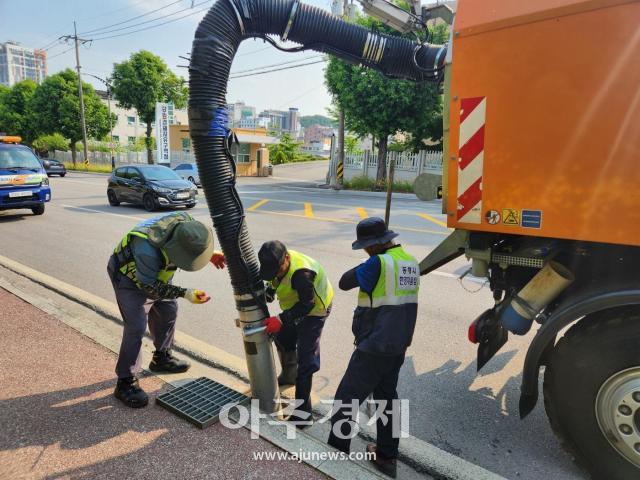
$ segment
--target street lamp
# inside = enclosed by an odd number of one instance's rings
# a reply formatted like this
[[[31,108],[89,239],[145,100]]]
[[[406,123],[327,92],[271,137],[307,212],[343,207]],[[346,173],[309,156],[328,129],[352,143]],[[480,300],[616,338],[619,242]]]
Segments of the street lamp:
[[[107,77],[105,80],[97,76],[91,74],[85,73],[85,75],[88,75],[102,82],[106,87],[107,96],[108,104],[108,112],[110,128],[110,140],[111,162],[112,170],[115,169],[114,143],[113,140],[113,121],[111,113],[111,89],[112,85],[111,82],[111,78]]]

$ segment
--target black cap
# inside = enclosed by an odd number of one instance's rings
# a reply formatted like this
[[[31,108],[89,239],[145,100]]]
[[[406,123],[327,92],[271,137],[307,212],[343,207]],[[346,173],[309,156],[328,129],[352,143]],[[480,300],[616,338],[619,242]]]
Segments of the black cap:
[[[273,240],[264,243],[259,251],[258,256],[260,264],[260,274],[263,280],[270,281],[274,279],[287,253],[287,249],[283,243],[277,240]]]
[[[377,217],[369,217],[359,222],[356,229],[357,240],[351,244],[353,250],[361,249],[378,244],[385,244],[394,238],[398,236],[398,234],[388,229],[384,219]]]

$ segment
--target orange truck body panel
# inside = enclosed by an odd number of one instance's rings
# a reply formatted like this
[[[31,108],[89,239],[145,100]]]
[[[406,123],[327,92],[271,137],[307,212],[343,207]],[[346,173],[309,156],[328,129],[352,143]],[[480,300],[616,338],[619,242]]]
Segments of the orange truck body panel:
[[[446,207],[449,227],[469,230],[548,237],[640,246],[640,0],[459,0],[453,34],[450,97],[450,150],[445,158],[448,170]]]

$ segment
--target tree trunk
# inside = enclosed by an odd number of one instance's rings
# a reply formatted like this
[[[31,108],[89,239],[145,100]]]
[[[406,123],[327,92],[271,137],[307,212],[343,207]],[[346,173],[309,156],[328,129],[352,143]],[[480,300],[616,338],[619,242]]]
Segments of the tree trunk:
[[[151,138],[152,127],[150,121],[147,121],[146,130],[146,139],[145,141],[147,149],[147,158],[148,164],[152,164],[154,163],[153,159],[153,155],[151,145],[152,145]]]
[[[378,153],[378,161],[376,181],[376,187],[382,187],[384,183],[386,175],[386,158],[387,150],[388,136],[382,135],[379,140],[378,145],[379,146]]]
[[[74,169],[76,166],[76,158],[77,154],[75,142],[72,141],[70,145],[71,152],[72,156],[72,162]]]

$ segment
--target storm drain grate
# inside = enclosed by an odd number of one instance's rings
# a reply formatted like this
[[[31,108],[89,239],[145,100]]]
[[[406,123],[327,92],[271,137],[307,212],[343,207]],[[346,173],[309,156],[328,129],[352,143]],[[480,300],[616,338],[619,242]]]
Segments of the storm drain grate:
[[[156,403],[163,407],[203,429],[218,421],[219,414],[223,407],[230,404],[242,404],[248,401],[249,397],[206,377],[201,377],[188,383],[156,397]]]

